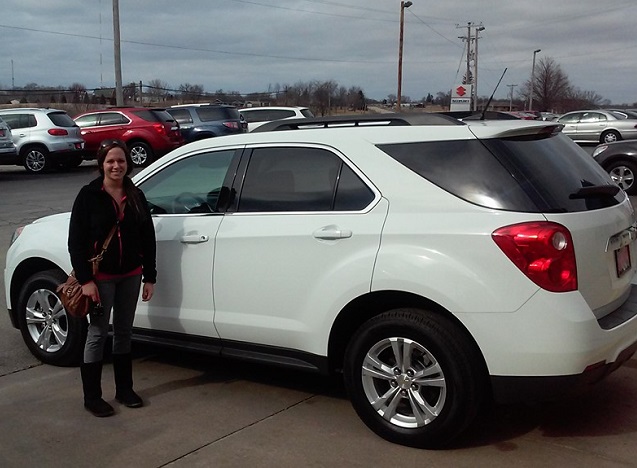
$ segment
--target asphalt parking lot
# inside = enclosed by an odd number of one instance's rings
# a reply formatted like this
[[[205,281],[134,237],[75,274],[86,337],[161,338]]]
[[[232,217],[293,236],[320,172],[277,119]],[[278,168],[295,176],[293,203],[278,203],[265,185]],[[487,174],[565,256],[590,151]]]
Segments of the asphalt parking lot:
[[[42,365],[29,354],[18,331],[10,327],[6,313],[0,313],[0,467],[38,466],[235,467],[341,466],[532,467],[540,466],[589,467],[618,467],[637,466],[637,358],[630,359],[623,367],[584,394],[547,404],[492,407],[468,434],[447,450],[427,451],[390,444],[371,433],[355,414],[340,384],[320,377],[136,344],[134,350],[135,387],[148,404],[140,409],[129,409],[115,403],[112,366],[107,362],[103,377],[105,399],[115,405],[116,416],[98,420],[83,409],[79,369]],[[21,168],[0,167],[0,263],[4,263],[11,233],[16,226],[49,213],[68,210],[79,187],[94,176],[94,168],[88,163],[76,171],[42,176],[27,175]],[[4,284],[0,296],[4,308]]]

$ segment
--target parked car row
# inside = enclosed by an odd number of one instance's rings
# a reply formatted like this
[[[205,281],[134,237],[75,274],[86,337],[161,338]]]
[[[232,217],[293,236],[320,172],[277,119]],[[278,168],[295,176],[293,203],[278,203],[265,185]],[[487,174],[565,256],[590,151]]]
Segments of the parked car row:
[[[258,107],[239,109],[229,105],[209,104],[188,104],[165,108],[117,107],[86,112],[72,119],[65,111],[45,108],[13,108],[0,110],[0,145],[0,165],[23,165],[29,172],[37,173],[56,168],[67,168],[79,166],[83,160],[95,159],[100,143],[105,140],[116,139],[124,141],[129,147],[134,164],[140,168],[184,144],[203,139],[246,132],[272,120],[313,116],[307,107]]]

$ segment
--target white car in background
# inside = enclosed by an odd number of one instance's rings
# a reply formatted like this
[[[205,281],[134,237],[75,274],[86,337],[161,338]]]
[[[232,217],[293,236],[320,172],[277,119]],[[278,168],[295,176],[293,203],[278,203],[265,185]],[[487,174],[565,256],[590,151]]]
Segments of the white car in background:
[[[239,109],[239,113],[243,116],[247,123],[249,132],[270,121],[286,119],[307,118],[313,118],[314,116],[310,109],[306,107],[294,106],[290,107],[280,106],[267,106],[265,107],[249,107]]]
[[[273,121],[253,132],[202,140],[180,147],[135,175],[134,181],[147,197],[156,229],[159,284],[152,301],[138,303],[133,332],[136,340],[342,377],[357,415],[375,432],[390,441],[417,447],[441,447],[465,430],[491,401],[505,402],[553,398],[602,379],[631,357],[637,347],[637,286],[632,285],[637,269],[637,228],[632,203],[597,162],[561,132],[561,125],[541,121],[511,120],[466,122],[435,114],[379,115]],[[67,244],[69,213],[44,217],[18,230],[7,253],[4,282],[10,319],[33,354],[49,364],[70,364],[81,359],[86,323],[68,316],[54,291],[71,270]]]

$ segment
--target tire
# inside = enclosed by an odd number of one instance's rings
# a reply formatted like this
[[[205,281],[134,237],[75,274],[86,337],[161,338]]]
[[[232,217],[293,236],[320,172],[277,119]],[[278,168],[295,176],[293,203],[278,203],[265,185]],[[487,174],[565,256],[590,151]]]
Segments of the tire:
[[[150,146],[143,142],[129,142],[128,145],[131,156],[135,167],[143,167],[149,164],[153,159],[153,152],[150,147]]]
[[[600,143],[611,143],[613,142],[622,140],[621,136],[617,131],[613,130],[608,130],[610,131],[603,132],[601,136],[600,137]]]
[[[34,145],[25,147],[21,150],[21,154],[23,165],[28,172],[35,173],[42,173],[51,169],[51,164],[49,152],[46,147],[38,145],[32,146]]]
[[[87,325],[86,319],[76,319],[67,314],[55,292],[57,285],[65,281],[67,277],[61,270],[49,270],[34,274],[25,283],[20,293],[18,304],[18,320],[23,339],[33,355],[44,363],[61,366],[68,366],[78,364],[82,357]]]
[[[637,164],[630,161],[623,160],[619,161],[615,161],[608,165],[606,169],[613,181],[623,189],[627,194],[632,195],[637,194],[637,184],[635,179],[637,176]]]
[[[347,391],[358,415],[372,431],[388,441],[408,446],[423,448],[440,448],[445,446],[466,429],[475,418],[485,400],[487,385],[487,373],[478,352],[461,330],[449,319],[425,310],[413,309],[395,309],[373,318],[361,326],[352,339],[346,351],[344,366],[344,378]]]

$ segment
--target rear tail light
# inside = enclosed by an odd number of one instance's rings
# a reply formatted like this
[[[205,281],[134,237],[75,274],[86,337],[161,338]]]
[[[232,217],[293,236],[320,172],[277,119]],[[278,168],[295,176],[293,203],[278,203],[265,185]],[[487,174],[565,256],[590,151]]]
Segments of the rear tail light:
[[[68,131],[64,129],[60,128],[53,128],[48,130],[48,133],[53,136],[66,136],[68,135]]]
[[[153,126],[154,129],[161,135],[167,136],[166,128],[165,128],[164,124],[160,123],[154,123]]]
[[[235,130],[238,130],[239,128],[239,122],[229,121],[227,122],[223,122],[223,125],[228,128]]]
[[[4,137],[5,136],[5,132],[4,129],[0,129],[0,137]]]
[[[577,290],[577,272],[575,255],[571,233],[562,225],[550,222],[529,222],[503,227],[492,232],[492,238],[509,259],[532,281],[543,289],[553,292],[565,292]]]

